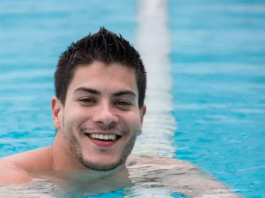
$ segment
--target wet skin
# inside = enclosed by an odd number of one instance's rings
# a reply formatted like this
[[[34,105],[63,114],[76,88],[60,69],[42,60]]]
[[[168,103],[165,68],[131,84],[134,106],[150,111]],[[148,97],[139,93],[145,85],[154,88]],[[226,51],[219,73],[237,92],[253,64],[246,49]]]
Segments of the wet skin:
[[[84,65],[77,68],[67,91],[65,105],[58,98],[54,97],[51,102],[54,126],[58,129],[52,146],[7,157],[0,160],[0,183],[9,184],[30,182],[33,176],[49,178],[49,181],[57,184],[65,181],[75,181],[77,184],[82,183],[88,188],[87,182],[95,181],[101,178],[108,178],[110,183],[116,179],[120,181],[114,189],[131,185],[140,181],[149,185],[149,181],[155,181],[157,186],[164,186],[171,189],[176,192],[187,189],[194,189],[188,194],[195,197],[199,194],[207,194],[210,189],[221,189],[225,192],[229,193],[229,197],[240,197],[227,190],[227,186],[211,177],[205,177],[198,174],[197,168],[190,163],[170,158],[152,157],[139,158],[138,157],[127,160],[128,155],[130,154],[137,136],[141,134],[143,119],[146,111],[146,107],[139,108],[138,101],[139,95],[136,82],[136,78],[134,70],[119,64],[106,65],[100,62],[95,62],[90,65]],[[89,172],[86,177],[85,172],[92,170],[103,171],[99,178],[91,178]],[[95,140],[100,137],[94,135],[111,135],[105,140]],[[127,169],[118,169],[126,163],[126,159],[130,174]],[[81,173],[84,177],[75,177]],[[151,172],[145,167],[151,167]],[[144,174],[139,176],[139,171]],[[130,181],[132,177],[135,181]],[[77,175],[77,171],[81,171]]]
[[[66,99],[64,105],[58,98],[53,97],[51,102],[54,126],[57,130],[53,146],[7,157],[0,160],[0,164],[3,170],[8,170],[0,172],[1,183],[18,183],[31,180],[28,173],[34,171],[48,171],[53,170],[57,171],[68,170],[93,170],[106,171],[111,170],[125,163],[128,156],[131,152],[137,136],[141,134],[143,120],[146,110],[145,106],[139,108],[138,101],[139,96],[134,69],[118,64],[105,65],[104,63],[96,61],[89,65],[82,65],[77,67],[72,80],[69,85],[67,90]],[[107,135],[115,139],[109,140],[96,139],[91,136]],[[9,177],[4,177],[8,171]]]

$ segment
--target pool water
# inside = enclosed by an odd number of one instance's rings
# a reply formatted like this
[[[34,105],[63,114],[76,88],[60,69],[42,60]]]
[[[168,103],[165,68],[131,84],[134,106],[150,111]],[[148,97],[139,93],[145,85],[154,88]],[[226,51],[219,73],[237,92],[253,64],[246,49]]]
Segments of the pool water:
[[[52,122],[50,100],[54,93],[53,76],[59,55],[71,43],[91,32],[95,32],[102,26],[121,34],[135,45],[142,55],[148,71],[148,89],[146,102],[148,109],[144,126],[143,135],[139,137],[133,154],[157,155],[170,157],[189,161],[201,167],[215,177],[230,185],[234,191],[250,198],[260,198],[265,197],[265,49],[265,1],[225,0],[190,0],[186,1],[176,0],[163,1],[155,0],[124,1],[114,0],[107,4],[102,0],[94,0],[90,1],[80,0],[76,2],[59,0],[35,1],[31,0],[19,1],[10,0],[8,1],[0,0],[0,140],[0,158],[9,155],[47,146],[52,144],[55,132]],[[137,189],[147,197],[187,197],[182,194],[173,194],[163,189]],[[121,189],[113,192],[95,195],[89,197],[134,197],[133,193],[128,195],[128,191]],[[41,187],[51,188],[48,184]]]
[[[169,12],[171,36],[171,51],[170,56],[172,64],[172,74],[174,81],[174,87],[172,91],[174,108],[173,114],[179,124],[176,132],[175,141],[178,147],[177,158],[187,160],[199,165],[218,178],[234,187],[236,191],[248,197],[265,197],[265,77],[265,1],[242,1],[238,0],[226,1],[190,1],[169,1]]]

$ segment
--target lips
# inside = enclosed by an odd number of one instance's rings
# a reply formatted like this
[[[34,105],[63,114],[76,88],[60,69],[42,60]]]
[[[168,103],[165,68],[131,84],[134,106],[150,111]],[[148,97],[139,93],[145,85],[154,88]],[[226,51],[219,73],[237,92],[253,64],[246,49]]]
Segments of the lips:
[[[88,134],[90,138],[94,139],[107,140],[114,141],[119,137],[115,134]]]
[[[120,135],[112,134],[106,134],[90,133],[91,134],[86,133],[85,135],[89,138],[91,142],[92,142],[98,146],[101,147],[109,147],[115,144],[121,136]]]

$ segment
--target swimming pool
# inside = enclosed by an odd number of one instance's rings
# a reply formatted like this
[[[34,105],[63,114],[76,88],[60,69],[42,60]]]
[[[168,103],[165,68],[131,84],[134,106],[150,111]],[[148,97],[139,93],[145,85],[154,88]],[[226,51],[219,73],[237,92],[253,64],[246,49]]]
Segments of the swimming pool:
[[[112,6],[106,5],[104,1],[79,1],[74,4],[69,1],[46,1],[41,3],[36,1],[24,1],[20,3],[12,1],[0,1],[0,128],[0,157],[52,144],[55,131],[52,125],[50,109],[50,98],[54,95],[53,74],[59,54],[72,42],[90,32],[96,32],[101,25],[119,33],[137,45],[144,57],[144,61],[147,65],[149,77],[147,99],[148,111],[143,132],[133,152],[137,154],[153,154],[187,160],[201,166],[216,177],[234,187],[235,191],[247,197],[265,197],[265,120],[265,25],[265,4],[261,1],[251,4],[241,0],[226,0],[221,2],[214,0],[165,1],[161,5],[168,4],[168,9],[157,11],[155,6],[147,1],[124,1],[112,0]],[[159,189],[146,190],[139,189],[140,193],[159,195]],[[118,191],[103,196],[124,196]]]

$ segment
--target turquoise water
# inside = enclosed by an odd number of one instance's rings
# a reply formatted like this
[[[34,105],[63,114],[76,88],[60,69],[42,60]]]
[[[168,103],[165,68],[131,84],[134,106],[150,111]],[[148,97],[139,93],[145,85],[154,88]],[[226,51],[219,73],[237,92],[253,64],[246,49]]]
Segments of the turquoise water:
[[[242,0],[211,1],[203,0],[176,1],[170,0],[168,4],[168,24],[171,48],[170,52],[171,72],[169,77],[174,81],[170,92],[174,106],[169,111],[177,122],[178,129],[174,130],[175,135],[171,146],[176,148],[175,158],[187,160],[200,166],[221,180],[231,185],[236,192],[250,198],[265,197],[265,77],[265,4],[261,1],[249,2]],[[2,157],[52,144],[55,131],[52,124],[50,105],[50,99],[54,94],[53,75],[59,55],[72,42],[86,35],[90,32],[96,32],[100,26],[104,26],[115,32],[120,33],[131,42],[136,43],[137,19],[138,8],[136,2],[131,0],[124,1],[116,0],[111,1],[111,5],[102,0],[92,1],[78,1],[74,4],[70,1],[11,1],[0,0],[0,141],[0,157]],[[113,196],[120,191],[103,195],[109,197]],[[185,197],[177,194],[171,197]]]
[[[169,1],[169,12],[172,49],[170,55],[172,63],[174,82],[174,89],[172,93],[174,97],[174,109],[173,113],[179,123],[175,138],[176,145],[178,145],[177,158],[187,160],[197,164],[210,172],[216,177],[234,187],[236,191],[248,197],[265,197],[265,77],[265,1],[245,1],[241,0],[225,1],[197,1]]]
[[[88,1],[79,1],[73,4],[71,1],[55,1],[24,1],[20,3],[16,1],[0,1],[0,66],[0,123],[1,129],[0,138],[0,149],[5,152],[0,152],[1,157],[31,149],[38,148],[52,144],[55,131],[52,124],[50,105],[50,100],[54,93],[53,76],[59,55],[64,51],[69,44],[86,35],[90,32],[97,32],[100,26],[104,26],[109,29],[119,32],[126,38],[132,42],[134,38],[136,6],[134,1],[126,1],[126,4],[116,0],[112,1],[112,6],[105,5],[103,0],[87,2]],[[125,12],[127,16],[123,16]]]

